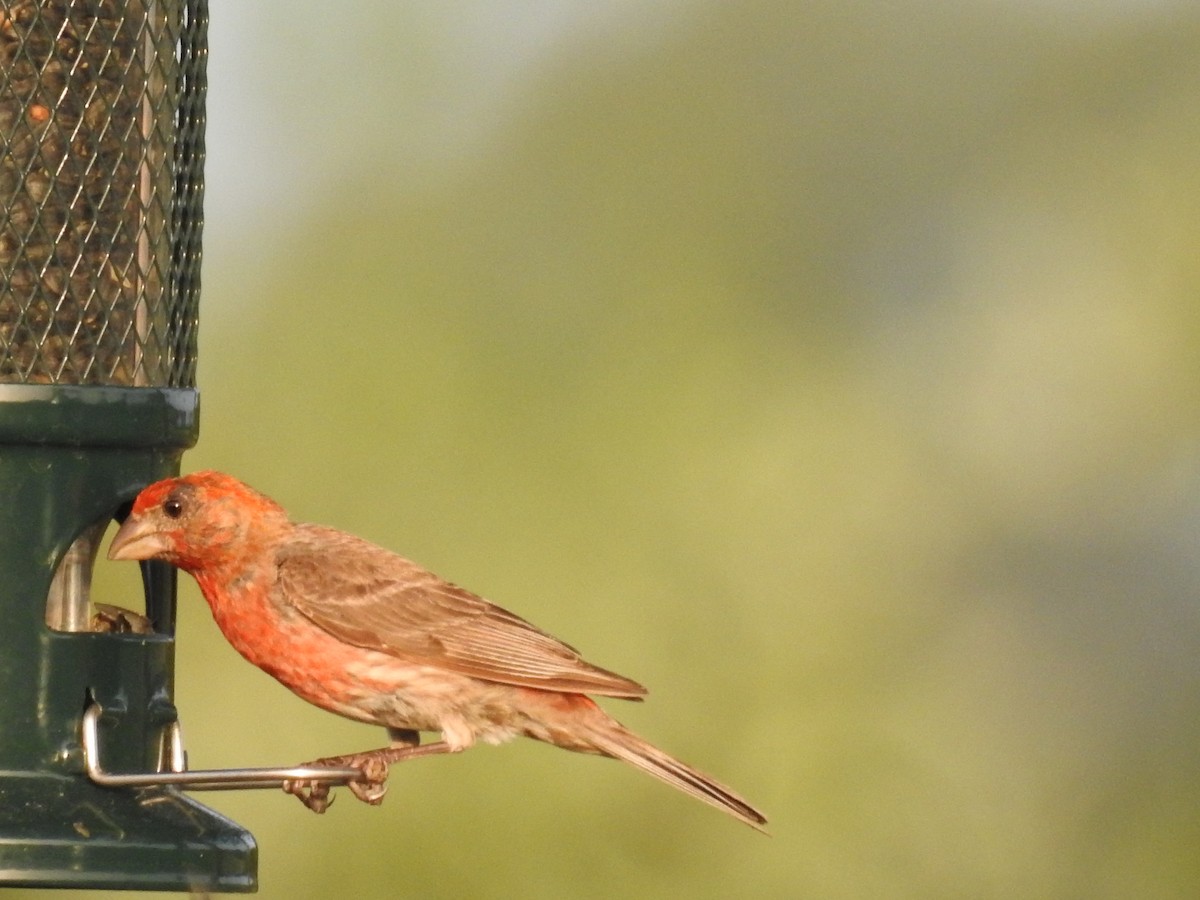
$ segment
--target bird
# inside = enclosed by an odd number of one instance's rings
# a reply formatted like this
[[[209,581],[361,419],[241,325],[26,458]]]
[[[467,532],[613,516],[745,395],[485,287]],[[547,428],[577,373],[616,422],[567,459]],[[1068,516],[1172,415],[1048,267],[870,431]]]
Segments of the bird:
[[[347,785],[357,798],[372,805],[382,802],[391,765],[414,757],[461,752],[478,742],[500,744],[522,735],[572,751],[619,759],[763,832],[767,818],[731,788],[663,751],[619,723],[589,696],[641,700],[648,691],[638,682],[585,661],[577,650],[513,613],[376,544],[338,529],[291,520],[280,504],[227,473],[206,470],[158,481],[141,489],[109,546],[109,560],[162,560],[193,576],[224,638],[244,657],[312,705],[356,721],[385,727],[390,742],[382,748],[318,759],[311,765],[350,766],[363,774]],[[290,780],[283,787],[316,813],[324,812],[332,800],[328,783]],[[421,732],[440,732],[440,740],[421,744]]]

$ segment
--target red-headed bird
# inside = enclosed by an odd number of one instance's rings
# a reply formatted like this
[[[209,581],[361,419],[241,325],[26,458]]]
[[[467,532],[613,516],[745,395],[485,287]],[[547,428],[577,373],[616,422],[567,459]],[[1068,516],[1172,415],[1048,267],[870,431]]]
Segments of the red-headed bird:
[[[522,734],[570,750],[620,759],[760,830],[767,819],[731,789],[660,750],[623,727],[586,695],[641,699],[647,690],[632,680],[584,661],[576,650],[519,617],[389,551],[350,534],[313,524],[293,523],[279,504],[230,476],[208,470],[158,482],[142,489],[107,553],[112,560],[165,560],[195,577],[221,631],[240,654],[310,703],[354,720],[386,727],[391,743],[385,748],[318,760],[318,764],[360,768],[364,778],[348,785],[362,801],[381,803],[390,763],[415,756],[462,751],[477,741],[498,744]],[[329,805],[328,785],[292,783],[285,787],[318,813]],[[420,731],[441,732],[441,741],[420,746]]]

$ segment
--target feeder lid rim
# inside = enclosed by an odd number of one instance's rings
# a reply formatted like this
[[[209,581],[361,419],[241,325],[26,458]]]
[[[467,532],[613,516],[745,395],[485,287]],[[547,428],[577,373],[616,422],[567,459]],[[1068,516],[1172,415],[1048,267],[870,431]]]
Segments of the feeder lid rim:
[[[44,385],[2,384],[0,388],[0,444],[143,448],[188,448],[194,445],[198,437],[199,393],[190,388],[129,387],[98,385]]]

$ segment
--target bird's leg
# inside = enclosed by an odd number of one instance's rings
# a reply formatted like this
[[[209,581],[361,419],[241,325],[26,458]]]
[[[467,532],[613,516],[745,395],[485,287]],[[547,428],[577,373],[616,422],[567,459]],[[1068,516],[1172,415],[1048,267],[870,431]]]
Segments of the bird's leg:
[[[346,767],[360,769],[363,778],[346,783],[348,787],[357,798],[371,805],[381,804],[387,789],[386,782],[391,764],[405,759],[451,752],[453,748],[441,741],[420,746],[420,733],[410,730],[389,728],[390,746],[368,751],[318,759],[304,765],[322,767]],[[283,789],[299,798],[305,806],[317,813],[323,813],[332,801],[329,784],[305,780],[292,780],[284,783]]]

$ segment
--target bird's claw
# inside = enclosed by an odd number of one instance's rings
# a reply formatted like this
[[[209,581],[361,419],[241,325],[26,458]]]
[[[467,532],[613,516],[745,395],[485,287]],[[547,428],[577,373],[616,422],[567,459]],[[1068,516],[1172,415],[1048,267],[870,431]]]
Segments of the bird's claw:
[[[378,805],[382,802],[387,791],[387,780],[390,766],[387,762],[376,757],[370,757],[355,762],[363,774],[362,778],[347,783],[347,787],[361,801],[370,805]]]
[[[389,773],[389,765],[387,761],[371,755],[352,755],[319,759],[305,765],[314,767],[357,768],[362,772],[362,777],[345,783],[351,792],[361,801],[370,805],[380,805],[387,791],[386,781]],[[295,796],[308,808],[318,814],[324,813],[334,801],[330,783],[313,780],[285,780],[282,786],[284,791]]]
[[[328,783],[311,780],[290,779],[283,782],[282,787],[285,792],[294,795],[308,808],[318,814],[323,814],[333,802],[334,798]]]

